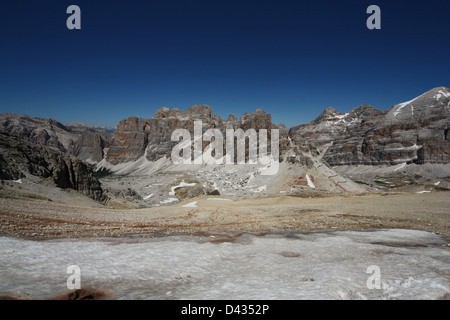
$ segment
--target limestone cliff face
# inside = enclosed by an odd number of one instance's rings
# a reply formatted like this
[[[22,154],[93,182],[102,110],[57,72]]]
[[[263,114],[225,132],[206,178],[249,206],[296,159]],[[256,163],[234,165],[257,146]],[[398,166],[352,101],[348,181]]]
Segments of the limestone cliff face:
[[[56,186],[64,189],[69,188],[77,191],[98,201],[102,201],[106,200],[98,180],[93,175],[92,168],[77,158],[69,156],[56,149],[50,147],[29,142],[5,132],[0,131],[0,179],[18,179],[23,177],[28,174],[44,178],[48,178],[52,180]]]
[[[84,160],[91,163],[96,163],[101,161],[104,157],[104,153],[105,147],[106,149],[110,142],[105,141],[102,136],[96,133],[90,133],[86,134],[82,134],[75,143],[72,144],[68,152],[80,159]]]
[[[270,140],[270,129],[278,127],[271,122],[271,116],[260,109],[252,113],[246,113],[239,119],[231,113],[226,120],[217,115],[213,115],[212,107],[205,105],[195,105],[186,110],[172,109],[164,107],[158,110],[152,118],[145,119],[134,117],[121,120],[114,133],[106,130],[79,123],[71,123],[64,125],[52,119],[33,118],[14,114],[0,114],[0,129],[27,141],[40,145],[53,147],[90,163],[97,163],[105,159],[112,164],[135,161],[145,155],[148,160],[153,161],[165,156],[169,157],[172,149],[178,142],[171,142],[171,136],[174,130],[181,128],[189,130],[193,135],[194,127],[194,121],[201,120],[203,124],[203,132],[211,128],[218,128],[225,135],[225,130],[241,128],[245,131],[251,128],[257,130],[267,128]],[[284,128],[281,133],[282,146],[287,146],[287,132]],[[203,148],[209,143],[205,142]]]
[[[396,105],[387,111],[383,112],[365,104],[346,114],[338,112],[331,108],[327,109],[314,121],[291,129],[289,134],[296,145],[308,145],[319,150],[324,160],[331,165],[355,165],[359,164],[372,165],[386,164],[391,165],[406,162],[422,164],[427,163],[450,163],[450,140],[448,136],[448,129],[450,125],[450,88],[438,87],[410,101]]]
[[[111,163],[116,164],[122,162],[134,161],[142,155],[145,149],[145,144],[144,144],[146,128],[146,121],[143,119],[132,117],[127,119],[121,120],[117,127],[114,137],[111,142],[111,144],[107,154],[107,158]]]
[[[133,117],[122,120],[119,124],[106,156],[106,160],[113,164],[135,161],[145,155],[148,160],[153,161],[165,156],[170,157],[171,150],[178,142],[171,142],[171,136],[174,130],[181,128],[186,129],[193,134],[195,121],[201,120],[203,125],[203,132],[208,129],[213,128],[219,129],[225,137],[225,130],[241,128],[245,131],[251,128],[256,130],[277,128],[271,121],[271,116],[263,111],[259,109],[252,113],[245,113],[239,120],[232,114],[226,120],[217,115],[213,115],[211,107],[206,105],[196,105],[182,111],[177,109],[161,108],[155,114],[153,118],[146,119]],[[282,137],[287,140],[287,133],[283,132]]]
[[[152,119],[145,119],[133,117],[126,119],[120,121],[106,157],[107,161],[113,164],[135,161],[144,155],[148,146],[149,149],[146,157],[150,160],[155,160],[165,155],[168,150],[170,143],[171,132],[176,128],[180,121],[176,118],[171,117],[167,118],[164,114],[160,121]]]

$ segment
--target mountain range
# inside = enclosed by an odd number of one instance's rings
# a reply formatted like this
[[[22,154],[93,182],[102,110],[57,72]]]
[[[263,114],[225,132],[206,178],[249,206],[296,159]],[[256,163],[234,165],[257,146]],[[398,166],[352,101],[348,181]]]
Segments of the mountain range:
[[[0,114],[0,179],[18,179],[29,173],[44,178],[52,177],[56,186],[75,189],[97,200],[105,198],[101,191],[101,184],[94,176],[95,171],[106,171],[110,173],[124,175],[153,174],[170,171],[188,171],[205,186],[203,193],[216,189],[222,193],[237,187],[227,187],[222,182],[226,177],[232,185],[240,184],[243,192],[250,190],[258,190],[270,193],[290,192],[298,187],[342,192],[363,190],[347,178],[338,173],[331,167],[348,166],[382,166],[444,164],[450,164],[450,138],[447,133],[450,123],[450,89],[439,86],[411,100],[394,106],[384,112],[368,105],[360,105],[346,114],[329,107],[312,122],[287,129],[281,124],[272,123],[271,116],[260,109],[243,115],[238,119],[233,113],[226,119],[213,114],[212,107],[205,105],[197,105],[185,110],[161,108],[150,119],[131,117],[120,121],[115,131],[77,123],[62,124],[53,119],[34,118],[10,113]],[[257,177],[260,169],[248,166],[238,175],[231,177],[228,169],[216,167],[209,170],[223,173],[204,180],[198,175],[202,168],[182,168],[171,165],[169,159],[172,148],[178,143],[171,141],[172,132],[179,128],[188,129],[192,134],[195,120],[202,120],[204,130],[214,127],[224,133],[226,129],[280,129],[280,160],[284,164],[281,171],[269,181]],[[251,189],[250,182],[261,181]],[[203,142],[203,149],[209,143]]]
[[[381,111],[367,105],[362,105],[352,110],[348,113],[341,113],[332,108],[327,108],[315,121],[292,128],[289,134],[296,143],[300,144],[309,143],[318,149],[325,161],[332,166],[347,165],[393,165],[401,163],[450,163],[450,138],[447,131],[450,126],[450,89],[442,87],[437,87],[409,101],[394,106],[386,111]]]

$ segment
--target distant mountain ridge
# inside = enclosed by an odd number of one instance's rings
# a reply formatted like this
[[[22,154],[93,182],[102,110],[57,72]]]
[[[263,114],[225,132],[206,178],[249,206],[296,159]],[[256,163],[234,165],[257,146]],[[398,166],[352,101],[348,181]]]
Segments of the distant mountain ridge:
[[[119,175],[152,176],[163,181],[152,185],[133,186],[140,192],[127,190],[130,194],[139,195],[144,204],[159,205],[167,203],[164,193],[166,189],[176,188],[183,181],[173,181],[174,185],[166,185],[175,172],[181,172],[186,179],[193,179],[197,194],[204,194],[210,190],[232,195],[250,195],[265,192],[271,194],[294,193],[298,190],[313,190],[329,192],[365,192],[364,187],[340,174],[330,166],[421,164],[450,164],[450,137],[447,132],[450,125],[450,88],[437,87],[407,102],[397,104],[385,112],[368,105],[361,105],[346,113],[342,113],[330,107],[324,110],[315,120],[287,130],[283,124],[272,124],[271,115],[260,109],[242,115],[239,119],[231,113],[226,120],[214,113],[209,105],[196,105],[185,110],[162,108],[156,111],[153,117],[147,119],[134,117],[121,120],[114,132],[105,129],[79,123],[62,124],[53,119],[33,118],[10,113],[0,115],[0,179],[16,179],[29,174],[53,181],[59,188],[71,188],[99,201],[107,201],[124,190],[115,189],[114,182],[108,182],[106,195],[99,181],[93,175],[94,170],[102,170]],[[280,170],[275,176],[261,176],[261,166],[240,166],[231,170],[226,166],[207,167],[184,166],[178,167],[170,161],[171,151],[178,142],[171,141],[173,130],[181,128],[193,133],[194,123],[199,119],[202,123],[202,133],[211,128],[217,129],[224,134],[227,129],[260,129],[280,129]],[[210,143],[203,141],[203,149]]]
[[[347,113],[341,113],[331,108],[326,109],[319,117],[311,122],[290,129],[289,135],[297,145],[307,144],[315,148],[321,153],[322,159],[332,166],[339,165],[393,165],[401,163],[450,163],[450,138],[447,131],[450,126],[450,89],[443,87],[437,87],[407,102],[398,104],[386,111],[380,111],[368,105],[362,105]]]
[[[233,113],[226,119],[213,114],[212,107],[205,105],[195,105],[186,110],[172,109],[164,107],[157,110],[152,118],[143,118],[131,117],[120,121],[115,131],[74,122],[64,125],[53,119],[34,118],[9,113],[0,115],[0,129],[27,141],[59,149],[90,163],[106,161],[114,165],[137,160],[144,155],[151,162],[170,155],[170,151],[176,143],[171,141],[171,133],[179,127],[193,131],[193,121],[202,120],[204,128],[217,128],[224,132],[227,128],[258,129],[280,128],[280,154],[285,154],[290,149],[295,148],[319,154],[322,160],[331,165],[355,165],[362,164],[371,165],[407,163],[450,163],[450,149],[448,131],[450,124],[450,89],[443,87],[437,87],[409,101],[398,104],[386,111],[381,111],[369,105],[361,105],[347,113],[342,113],[330,107],[326,109],[314,120],[287,130],[282,124],[278,125],[272,123],[270,115],[260,109],[253,112],[244,114],[238,119]]]
[[[33,118],[25,115],[21,115],[13,113],[8,113],[4,114],[0,114],[0,130],[30,142],[55,148],[63,152],[76,156],[82,160],[92,162],[100,162],[104,155],[103,149],[107,147],[114,134],[113,131],[84,124],[75,122],[64,125],[54,119]]]

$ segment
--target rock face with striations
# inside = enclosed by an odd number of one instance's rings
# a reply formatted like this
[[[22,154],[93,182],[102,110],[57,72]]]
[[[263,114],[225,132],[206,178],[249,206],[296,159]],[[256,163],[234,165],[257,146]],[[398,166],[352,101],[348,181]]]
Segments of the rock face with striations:
[[[12,113],[8,113],[4,114],[0,114],[0,130],[2,130],[27,141],[47,146],[55,147],[62,151],[66,151],[69,144],[73,141],[74,137],[65,126],[53,119],[32,118],[32,117],[25,116]]]
[[[289,135],[297,145],[308,145],[318,149],[325,161],[332,166],[339,165],[356,165],[360,164],[373,165],[408,163],[450,163],[450,138],[447,131],[450,126],[450,89],[443,87],[437,87],[410,101],[399,104],[384,112],[378,110],[370,106],[362,105],[345,114],[330,108],[326,109],[317,119],[307,124],[295,127],[290,130]]]
[[[115,164],[135,161],[145,155],[148,160],[153,161],[165,156],[170,157],[171,150],[179,142],[171,142],[171,136],[174,130],[180,128],[186,129],[193,134],[194,128],[194,121],[201,120],[203,125],[203,134],[207,129],[214,128],[220,129],[225,138],[225,130],[241,128],[245,131],[251,128],[256,130],[278,128],[271,121],[271,116],[260,109],[252,113],[245,113],[239,120],[232,113],[226,120],[218,115],[213,115],[211,107],[206,105],[195,105],[186,110],[172,109],[164,107],[158,110],[155,114],[153,118],[147,119],[132,117],[121,121],[118,126],[105,159],[111,164]],[[281,138],[287,140],[287,132],[280,133]]]
[[[92,168],[77,158],[68,156],[58,150],[47,146],[31,143],[5,132],[0,131],[0,179],[5,179],[9,180],[23,178],[25,174],[29,174],[43,178],[48,178],[52,180],[56,186],[64,189],[71,188],[97,201],[103,201],[107,199],[103,192],[100,183],[93,175]]]
[[[53,119],[34,118],[7,112],[6,114],[0,114],[0,129],[24,140],[41,145],[57,148],[61,151],[66,152],[79,158],[91,162],[97,162],[102,160],[104,153],[104,149],[108,147],[108,143],[112,138],[114,132],[101,128],[99,128],[84,124],[75,122],[64,125]]]
[[[105,149],[109,144],[107,141],[103,140],[102,136],[96,133],[91,133],[87,134],[84,134],[74,143],[70,146],[69,153],[89,163],[96,163],[101,161],[104,157],[104,153]]]

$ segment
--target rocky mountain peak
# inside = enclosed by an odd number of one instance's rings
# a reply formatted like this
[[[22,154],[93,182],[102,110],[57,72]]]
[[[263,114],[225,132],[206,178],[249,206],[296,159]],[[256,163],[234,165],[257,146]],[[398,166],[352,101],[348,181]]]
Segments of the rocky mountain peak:
[[[208,105],[193,105],[195,106],[191,106],[187,111],[188,114],[193,118],[203,118],[212,119],[213,115],[212,111],[212,107]]]
[[[387,113],[387,120],[389,121],[398,122],[416,120],[420,120],[428,117],[432,114],[440,113],[443,111],[450,111],[450,89],[443,87],[437,87],[411,100],[393,106]]]
[[[349,117],[352,118],[358,118],[360,119],[382,114],[383,112],[377,109],[372,106],[364,104],[361,105],[353,109],[349,112]]]
[[[333,109],[328,108],[313,122],[292,128],[289,134],[296,143],[300,144],[305,140],[313,141],[315,145],[323,155],[323,159],[331,165],[392,165],[402,163],[450,163],[450,143],[448,139],[448,127],[450,123],[450,89],[443,87],[437,87],[411,100],[396,105],[386,112],[380,111],[368,105],[362,105],[354,109],[347,114],[338,113]]]
[[[212,112],[212,108],[207,105],[195,105],[185,110],[181,110],[177,108],[172,109],[165,107],[160,108],[155,114],[153,118],[156,119],[162,119],[175,118],[183,120],[192,119],[213,119]]]
[[[50,126],[51,127],[56,127],[66,131],[70,131],[69,129],[64,126],[64,125],[52,118],[50,118],[49,120],[48,118],[48,123]]]
[[[437,87],[432,89],[426,93],[424,94],[422,98],[431,98],[436,100],[437,101],[441,100],[441,98],[444,99],[448,100],[450,97],[450,88],[448,88],[441,86],[442,87]]]
[[[328,107],[313,121],[316,123],[318,123],[325,120],[332,120],[337,119],[337,116],[341,116],[345,115],[345,114],[338,111],[332,107]]]
[[[237,119],[236,115],[232,114],[231,113],[228,117],[227,121],[232,122],[236,122],[237,120]]]
[[[272,128],[273,125],[271,119],[271,115],[267,113],[261,109],[258,109],[251,113],[251,114],[247,112],[243,114],[239,120],[240,126],[243,130],[246,130],[252,128],[257,130],[260,129],[268,129]]]

